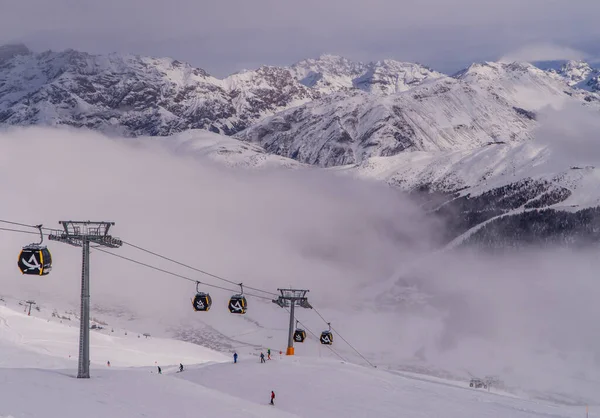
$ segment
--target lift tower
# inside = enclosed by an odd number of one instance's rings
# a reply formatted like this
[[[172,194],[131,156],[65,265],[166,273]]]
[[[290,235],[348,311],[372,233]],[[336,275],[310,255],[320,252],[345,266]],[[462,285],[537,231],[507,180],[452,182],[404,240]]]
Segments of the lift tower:
[[[36,302],[32,300],[28,300],[24,302],[26,303],[24,304],[28,304],[29,305],[28,316],[30,316],[31,310],[31,306],[34,304],[36,304]],[[26,310],[27,312],[27,307]]]
[[[114,225],[114,222],[70,221],[58,221],[63,226],[64,232],[56,231],[49,235],[49,240],[57,241],[69,244],[78,247],[82,247],[82,266],[81,299],[80,330],[78,374],[76,378],[89,378],[89,325],[90,309],[89,300],[90,296],[89,291],[89,263],[90,243],[100,246],[111,248],[117,248],[122,245],[122,241],[118,238],[114,238],[108,234],[110,227]]]
[[[294,355],[293,339],[294,329],[294,309],[296,305],[303,308],[312,309],[312,307],[309,303],[306,294],[310,290],[294,289],[278,289],[282,295],[271,301],[283,308],[290,307],[290,319],[289,326],[288,345],[286,355]]]

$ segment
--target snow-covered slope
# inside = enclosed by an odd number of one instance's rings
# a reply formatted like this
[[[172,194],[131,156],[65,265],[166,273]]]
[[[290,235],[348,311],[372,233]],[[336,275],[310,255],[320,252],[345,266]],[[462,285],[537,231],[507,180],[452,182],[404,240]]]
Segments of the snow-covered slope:
[[[163,366],[163,375],[157,375],[152,359],[156,356],[154,338],[110,338],[127,341],[122,352],[122,364],[148,367],[117,367],[116,362],[109,365],[92,364],[90,380],[75,379],[77,359],[68,360],[68,365],[57,369],[52,359],[56,347],[67,335],[70,348],[78,347],[71,328],[55,319],[51,322],[36,317],[38,311],[28,316],[3,307],[0,311],[0,352],[3,362],[1,371],[0,390],[4,397],[0,410],[1,416],[14,418],[51,416],[80,417],[83,411],[89,417],[128,417],[140,415],[148,417],[197,416],[199,409],[204,415],[235,417],[363,417],[367,416],[398,417],[398,409],[409,415],[460,417],[473,416],[504,417],[508,413],[512,417],[579,417],[584,406],[567,406],[541,402],[534,402],[509,394],[495,387],[489,392],[468,388],[465,382],[455,382],[406,374],[397,374],[327,359],[275,357],[263,365],[254,358],[240,358],[239,364],[225,363],[200,364],[206,357],[206,349],[195,364],[189,354],[191,349],[202,352],[202,347],[166,340],[159,344],[175,362],[174,366],[164,366],[165,357],[158,360]],[[27,353],[31,341],[41,348],[35,354],[37,368],[27,368]],[[186,359],[183,373],[176,372],[179,359]],[[276,394],[274,407],[267,404],[272,389]],[[5,349],[13,343],[23,349],[12,352]],[[91,344],[92,356],[97,356],[100,347]],[[118,351],[107,343],[111,355]],[[100,335],[101,331],[91,330],[92,337]],[[23,336],[18,341],[11,336]]]
[[[138,137],[136,141],[153,143],[169,149],[178,154],[202,159],[207,158],[230,167],[251,168],[298,168],[305,167],[305,165],[291,159],[268,153],[261,147],[255,144],[240,141],[236,139],[204,130],[189,130],[180,133],[164,137]]]
[[[276,391],[275,408],[298,416],[357,417],[375,416],[380,417],[415,416],[433,417],[438,416],[453,417],[476,416],[503,417],[508,415],[513,417],[555,414],[565,417],[576,413],[582,408],[572,407],[557,407],[547,404],[537,404],[513,397],[501,392],[487,393],[480,390],[470,390],[465,386],[443,381],[436,383],[432,381],[412,379],[404,375],[399,375],[329,360],[284,358],[283,361],[272,361],[263,366],[254,362],[225,366],[209,366],[180,375],[183,379],[212,387],[236,397],[250,401],[263,397],[272,389]],[[251,375],[258,384],[249,386],[239,375]]]
[[[385,182],[408,191],[426,191],[439,196],[424,203],[428,209],[444,216],[448,224],[448,238],[453,246],[460,244],[486,224],[509,215],[517,218],[529,212],[550,209],[573,212],[600,207],[600,175],[596,150],[595,131],[598,125],[595,113],[587,113],[586,118],[571,118],[566,122],[560,119],[558,111],[546,117],[543,127],[535,131],[535,139],[522,143],[495,143],[470,150],[401,153],[390,157],[372,157],[359,164],[331,168],[336,172]],[[563,244],[595,240],[593,214],[554,215],[546,210],[547,217],[537,232],[527,238],[532,243],[544,238],[553,243],[560,235],[565,235]],[[523,230],[513,225],[502,230],[495,231],[497,242],[504,241],[502,235],[511,236]],[[570,221],[560,220],[561,216],[571,216]],[[576,130],[569,123],[579,125]]]
[[[548,181],[555,187],[565,187],[575,192],[584,183],[586,178],[597,174],[593,167],[566,166],[562,164],[554,164],[553,154],[547,147],[534,141],[514,145],[502,144],[492,144],[472,150],[441,152],[422,152],[402,153],[392,157],[377,157],[371,158],[358,165],[334,168],[335,171],[351,173],[360,177],[385,181],[404,189],[411,190],[426,186],[431,191],[451,193],[459,191],[463,194],[469,193],[475,195],[527,178],[531,178]],[[576,201],[584,206],[594,206],[600,203],[600,189],[594,195],[586,193],[577,197],[589,199]]]
[[[0,307],[0,351],[2,355],[0,359],[1,367],[72,367],[77,364],[78,352],[79,327],[78,314],[74,312],[55,309],[45,309],[39,312],[34,309],[31,315],[16,310],[16,301],[5,297]],[[107,367],[107,361],[111,363],[110,367],[136,367],[160,365],[164,367],[182,364],[197,364],[209,362],[229,362],[229,356],[198,345],[176,340],[151,336],[147,338],[140,333],[92,321],[93,326],[102,328],[90,330],[90,361],[93,367]],[[37,359],[34,354],[48,356],[46,363],[38,364],[30,360]],[[27,352],[31,355],[21,355]]]
[[[453,78],[443,78],[425,83],[402,93],[382,97],[358,91],[330,95],[265,119],[237,135],[241,140],[261,144],[267,151],[311,164],[328,167],[360,162],[369,157],[390,156],[409,151],[444,151],[473,149],[491,142],[516,143],[532,139],[531,132],[536,125],[536,111],[546,106],[560,107],[570,102],[599,106],[600,100],[595,95],[570,88],[561,80],[529,64],[507,64],[487,63],[474,65]]]

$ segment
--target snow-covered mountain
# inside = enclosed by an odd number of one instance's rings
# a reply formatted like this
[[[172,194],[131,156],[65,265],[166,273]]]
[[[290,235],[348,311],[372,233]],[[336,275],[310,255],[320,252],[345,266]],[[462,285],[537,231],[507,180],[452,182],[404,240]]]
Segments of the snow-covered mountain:
[[[302,84],[320,91],[324,93],[330,93],[336,91],[353,89],[353,80],[361,76],[367,69],[365,64],[353,62],[343,57],[327,54],[325,54],[316,59],[308,59],[298,62],[291,66],[292,73]]]
[[[600,206],[600,172],[593,166],[579,166],[566,164],[557,153],[540,143],[531,141],[521,144],[492,144],[472,150],[440,152],[418,152],[402,153],[392,157],[373,157],[357,165],[333,168],[334,171],[363,178],[383,181],[405,190],[423,190],[447,196],[438,200],[431,200],[428,208],[443,216],[448,224],[447,239],[453,245],[459,245],[476,232],[486,223],[501,219],[508,215],[521,215],[527,212],[550,208],[570,212]]]
[[[567,61],[557,70],[553,69],[549,72],[556,74],[567,82],[571,86],[586,90],[597,92],[600,91],[600,69],[594,68],[588,63],[583,61]]]
[[[584,78],[592,83],[594,71],[587,67],[565,66],[561,72],[544,71],[527,64],[476,63],[452,78],[417,64],[386,60],[365,64],[330,55],[298,62],[289,68],[267,66],[234,74],[222,80],[213,77],[204,71],[173,59],[114,54],[99,56],[75,51],[32,53],[22,45],[9,45],[0,49],[0,123],[10,125],[56,124],[83,127],[130,136],[164,136],[190,129],[204,129],[228,135],[239,134],[240,139],[261,144],[270,152],[320,166],[340,165],[357,162],[372,156],[390,156],[403,151],[465,149],[499,141],[508,142],[528,139],[530,130],[535,124],[535,110],[547,105],[559,106],[569,98],[588,104],[599,102],[599,95],[577,88]]]
[[[328,93],[358,89],[373,93],[386,94],[392,94],[407,90],[422,83],[426,80],[444,77],[444,75],[419,64],[400,62],[393,60],[386,60],[368,63],[353,62],[343,57],[325,54],[316,59],[309,59],[301,61],[291,66],[291,70],[294,75],[302,84],[318,90],[323,93]]]
[[[288,70],[274,67],[262,67],[258,70],[232,76],[224,80],[216,79],[204,71],[173,59],[114,54],[100,56],[69,50],[62,52],[48,52],[36,54],[20,49],[5,47],[5,59],[0,62],[0,123],[15,125],[62,124],[130,135],[165,135],[190,129],[205,129],[230,135],[249,126],[264,116],[317,97],[319,93],[298,83]]]
[[[439,78],[444,76],[417,64],[387,60],[370,64],[354,63],[344,58],[326,55],[314,60],[306,60],[289,67],[262,66],[258,69],[240,72],[221,80],[211,76],[203,70],[170,58],[156,58],[122,54],[94,55],[76,51],[33,53],[23,45],[7,45],[0,48],[0,123],[13,125],[64,124],[132,136],[145,135],[162,136],[190,129],[204,129],[229,135],[239,132],[265,117],[312,100],[334,91],[358,89],[374,93],[389,94],[404,91],[429,79]]]
[[[561,80],[529,64],[509,64],[487,63],[473,65],[453,78],[445,77],[430,81],[398,94],[379,96],[360,91],[338,92],[264,119],[236,136],[245,141],[261,144],[267,151],[308,163],[328,167],[361,162],[368,157],[391,156],[407,151],[442,151],[474,149],[491,142],[518,143],[531,139],[531,131],[536,125],[536,111],[546,106],[559,107],[569,102],[600,106],[600,99],[597,95],[570,87]]]

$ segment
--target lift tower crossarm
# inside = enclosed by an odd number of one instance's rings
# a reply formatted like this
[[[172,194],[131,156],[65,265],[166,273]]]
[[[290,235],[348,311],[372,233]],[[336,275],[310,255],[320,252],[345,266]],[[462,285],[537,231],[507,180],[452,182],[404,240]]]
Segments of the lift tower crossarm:
[[[89,261],[90,243],[110,248],[119,248],[122,244],[122,240],[113,237],[108,234],[110,227],[114,225],[114,222],[71,221],[58,221],[63,226],[64,232],[57,231],[49,235],[49,240],[61,242],[78,247],[82,247],[82,266],[81,299],[80,332],[79,351],[78,378],[89,378],[89,327],[90,307],[89,300],[90,296],[89,291]]]
[[[294,308],[297,306],[308,309],[312,309],[312,307],[308,301],[306,294],[310,290],[300,289],[277,289],[282,294],[276,299],[271,301],[283,308],[290,307],[290,316],[288,340],[288,345],[286,355],[294,355],[293,337],[294,331]]]

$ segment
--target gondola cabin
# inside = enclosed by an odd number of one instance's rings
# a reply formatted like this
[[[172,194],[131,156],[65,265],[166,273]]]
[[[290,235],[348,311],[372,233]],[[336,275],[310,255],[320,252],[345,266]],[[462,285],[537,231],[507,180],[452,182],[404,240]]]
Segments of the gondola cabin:
[[[52,258],[49,250],[44,246],[40,246],[34,244],[22,248],[18,258],[18,266],[23,275],[46,275],[50,273],[52,265]]]
[[[294,334],[293,338],[295,342],[302,343],[306,338],[306,334],[305,330],[301,329],[296,329],[294,333]]]
[[[320,340],[321,344],[330,345],[332,345],[333,339],[333,334],[329,331],[324,331],[321,333]]]
[[[239,294],[231,297],[229,301],[228,308],[230,313],[237,314],[245,314],[247,310],[247,301],[244,295]]]
[[[201,292],[197,292],[193,299],[192,305],[193,304],[194,311],[208,311],[212,305],[212,301],[211,296],[207,293]]]

